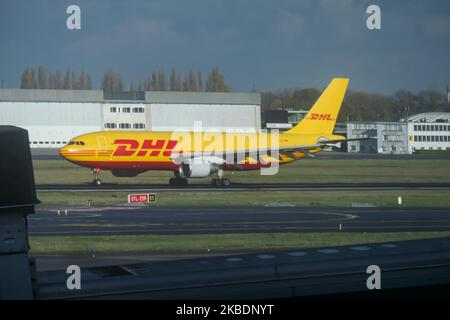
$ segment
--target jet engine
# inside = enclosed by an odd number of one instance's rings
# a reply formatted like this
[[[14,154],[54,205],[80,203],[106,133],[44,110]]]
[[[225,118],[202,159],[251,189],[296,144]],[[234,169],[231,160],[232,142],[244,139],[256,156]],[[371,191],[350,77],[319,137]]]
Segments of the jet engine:
[[[179,171],[181,177],[190,178],[200,178],[207,177],[212,174],[218,172],[219,168],[219,165],[208,161],[205,159],[192,159],[192,161],[182,163],[180,166]]]

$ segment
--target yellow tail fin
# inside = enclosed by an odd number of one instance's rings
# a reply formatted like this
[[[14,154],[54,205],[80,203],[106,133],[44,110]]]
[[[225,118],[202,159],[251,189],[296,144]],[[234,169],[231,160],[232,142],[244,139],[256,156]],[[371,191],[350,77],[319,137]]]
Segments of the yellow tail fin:
[[[288,134],[332,134],[342,103],[348,85],[349,79],[345,78],[335,78],[330,83],[305,117],[294,127],[286,132]]]

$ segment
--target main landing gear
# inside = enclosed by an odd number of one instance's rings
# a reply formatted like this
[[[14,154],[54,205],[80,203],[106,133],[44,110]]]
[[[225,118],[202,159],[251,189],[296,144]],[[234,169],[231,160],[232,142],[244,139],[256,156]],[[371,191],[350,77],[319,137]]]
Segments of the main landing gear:
[[[92,172],[94,176],[94,178],[92,182],[92,184],[96,186],[100,186],[102,183],[102,182],[99,177],[100,173],[100,169],[99,168],[95,168],[91,170],[93,171]]]
[[[187,178],[183,178],[181,177],[179,172],[177,171],[174,172],[175,176],[174,178],[170,178],[169,180],[169,184],[173,186],[178,186],[187,185],[188,183],[188,182]]]
[[[211,180],[211,184],[214,186],[221,187],[227,187],[231,185],[231,181],[229,179],[225,178],[214,178]]]
[[[227,187],[231,185],[231,181],[228,179],[223,177],[223,171],[221,168],[217,173],[217,178],[213,178],[210,183],[214,186],[221,187]]]

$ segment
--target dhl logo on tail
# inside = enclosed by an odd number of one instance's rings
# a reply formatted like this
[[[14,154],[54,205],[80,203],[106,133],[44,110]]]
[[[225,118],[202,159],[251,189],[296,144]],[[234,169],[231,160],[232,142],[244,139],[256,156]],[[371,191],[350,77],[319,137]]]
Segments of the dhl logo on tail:
[[[314,120],[325,120],[332,121],[333,119],[331,118],[331,114],[322,114],[312,113],[309,119]]]

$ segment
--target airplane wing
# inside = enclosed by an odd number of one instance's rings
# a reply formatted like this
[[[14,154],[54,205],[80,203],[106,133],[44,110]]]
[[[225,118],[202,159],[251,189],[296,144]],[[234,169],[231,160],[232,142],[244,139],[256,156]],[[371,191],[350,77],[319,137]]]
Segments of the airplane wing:
[[[288,156],[292,158],[296,157],[290,153],[295,152],[301,152],[309,156],[314,156],[308,151],[315,149],[323,147],[321,144],[316,144],[314,145],[299,145],[275,148],[268,148],[246,149],[236,150],[223,152],[217,151],[210,151],[183,153],[179,153],[175,152],[171,154],[170,158],[174,161],[180,164],[184,162],[193,158],[204,158],[209,162],[217,164],[224,164],[227,157],[236,156],[239,158],[243,159],[247,157],[258,159],[260,155],[265,155],[270,156],[277,153]]]
[[[374,137],[366,137],[364,138],[354,138],[346,139],[328,140],[319,140],[319,143],[323,145],[330,144],[334,144],[342,142],[355,141],[360,141],[365,140],[374,139]]]
[[[329,144],[334,144],[349,141],[367,140],[373,138],[354,138],[350,139],[326,140],[319,140],[316,144],[310,145],[299,145],[287,146],[276,148],[243,149],[223,152],[217,151],[187,152],[181,153],[173,152],[170,157],[174,162],[180,164],[195,158],[202,158],[211,163],[220,165],[224,164],[227,157],[235,156],[241,159],[248,157],[255,159],[259,159],[261,154],[270,157],[275,154],[286,156],[294,160],[299,159],[292,153],[297,152],[303,153],[309,157],[316,157],[310,150],[321,149],[329,146]],[[274,162],[278,159],[273,158]]]

